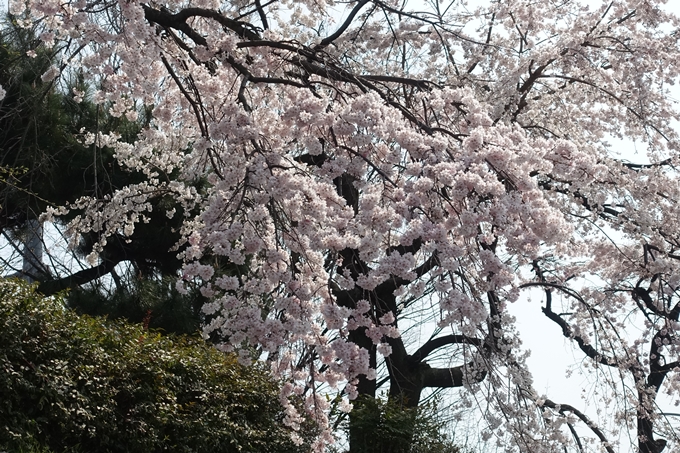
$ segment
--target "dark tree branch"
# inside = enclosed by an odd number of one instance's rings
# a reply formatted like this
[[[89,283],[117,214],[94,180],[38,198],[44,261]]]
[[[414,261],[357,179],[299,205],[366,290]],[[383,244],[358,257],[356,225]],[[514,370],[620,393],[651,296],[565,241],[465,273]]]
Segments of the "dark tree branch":
[[[559,325],[562,329],[563,336],[576,342],[580,349],[591,359],[601,364],[612,367],[620,367],[619,362],[615,359],[604,355],[591,345],[580,335],[576,335],[571,327],[562,317],[545,307],[542,310],[547,317],[554,322]]]
[[[423,380],[423,387],[447,388],[462,387],[465,382],[466,369],[468,374],[474,371],[471,364],[448,368],[429,368],[424,371]],[[473,381],[476,382],[482,382],[486,377],[487,373],[484,369],[476,372]]]
[[[276,49],[285,50],[295,53],[300,53],[308,57],[314,56],[312,52],[304,52],[304,49],[298,47],[291,43],[287,42],[276,41],[262,40],[258,40],[256,41],[246,41],[238,42],[236,45],[237,48],[264,47],[268,47]]]
[[[572,413],[582,421],[600,440],[608,453],[615,453],[603,432],[598,428],[596,424],[592,421],[582,412],[570,405],[566,404],[557,404],[547,398],[543,404],[543,407],[547,407],[553,409],[557,409],[559,405],[559,413],[562,414],[567,411]]]
[[[662,310],[660,310],[655,306],[647,289],[641,287],[640,285],[642,281],[640,281],[632,292],[632,296],[635,301],[640,300],[644,302],[646,308],[652,312],[660,316],[664,316],[667,314]]]
[[[672,162],[671,159],[667,159],[656,163],[644,164],[636,164],[628,162],[621,162],[624,166],[630,169],[638,171],[642,169],[657,168],[665,166],[672,166]]]
[[[265,30],[269,29],[267,18],[260,0],[255,0],[255,3],[258,14],[262,23],[263,27]]]
[[[86,284],[111,272],[120,261],[105,260],[97,266],[92,268],[82,270],[66,277],[54,280],[49,280],[41,282],[38,287],[38,291],[47,296],[53,295],[61,291],[77,287]]]
[[[397,246],[389,247],[386,252],[388,256],[392,253],[396,251],[402,255],[408,253],[414,254],[418,252],[422,245],[422,238],[418,237],[418,238],[414,239],[411,245],[407,246],[401,245]]]
[[[186,22],[189,18],[196,17],[202,17],[212,19],[229,29],[235,32],[238,36],[251,41],[256,41],[261,39],[259,35],[250,24],[225,17],[218,11],[201,8],[186,8],[175,14],[167,10],[158,10],[146,5],[142,5],[145,13],[145,18],[150,22],[155,23],[163,27],[167,27],[174,28],[181,31],[191,38],[197,44],[207,46],[207,40],[189,26]]]
[[[186,23],[186,18],[182,19],[179,15],[164,11],[160,11],[144,5],[145,17],[149,22],[157,24],[165,28],[173,28],[182,32],[195,42],[197,45],[207,46],[207,40]]]
[[[652,339],[650,344],[649,361],[650,372],[647,378],[647,385],[653,388],[657,393],[660,388],[667,374],[671,371],[679,366],[679,362],[661,363],[666,360],[661,351],[664,346],[671,344],[673,340],[672,336],[668,330],[664,328],[657,332]]]
[[[314,50],[317,51],[322,49],[330,44],[341,36],[347,29],[350,26],[356,15],[368,2],[368,0],[361,0],[354,7],[345,21],[334,33],[323,39],[320,43],[315,46]]]
[[[558,314],[552,310],[552,292],[549,288],[555,288],[578,300],[583,303],[585,303],[578,294],[572,290],[561,285],[545,282],[532,282],[520,286],[520,288],[535,287],[535,286],[544,287],[546,296],[546,306],[542,308],[543,313],[551,320],[561,327],[563,335],[566,338],[575,341],[581,350],[590,358],[596,362],[611,367],[620,367],[618,360],[604,355],[581,336],[576,334],[570,325]]]
[[[310,74],[316,75],[325,79],[349,83],[355,86],[364,93],[372,90],[379,94],[387,104],[399,110],[405,118],[430,135],[436,131],[423,121],[422,121],[408,108],[392,99],[385,93],[372,84],[373,81],[399,83],[403,86],[408,85],[425,89],[429,89],[429,85],[437,86],[432,82],[398,77],[375,75],[369,75],[365,76],[354,74],[344,69],[320,53],[317,47],[313,49],[291,43],[263,41],[258,33],[247,23],[227,18],[217,11],[200,8],[186,8],[175,14],[167,10],[158,10],[143,4],[146,19],[150,22],[165,28],[173,28],[182,32],[198,45],[207,46],[207,40],[186,23],[190,17],[203,17],[213,19],[225,27],[233,31],[239,36],[248,41],[236,44],[240,48],[259,46],[265,46],[290,51],[292,55],[287,61]],[[246,77],[253,77],[242,65],[237,65],[233,58],[226,60]],[[284,83],[281,78],[261,78],[256,82]],[[438,127],[437,131],[459,139],[458,135]],[[286,84],[300,86],[295,83],[286,82]],[[342,27],[336,33],[344,31]],[[307,88],[312,85],[302,85]],[[329,38],[335,39],[332,34]]]
[[[424,344],[411,356],[414,360],[419,362],[427,358],[427,356],[437,349],[448,345],[457,344],[466,344],[478,347],[483,346],[483,341],[477,338],[465,336],[466,335],[447,335],[445,336],[439,337],[429,340]]]
[[[203,121],[203,116],[201,113],[201,107],[196,100],[194,100],[179,79],[174,70],[165,56],[161,55],[161,59],[168,72],[180,90],[183,95],[187,100],[191,106],[202,134],[204,137],[208,138],[208,131]]]
[[[362,78],[370,81],[392,83],[398,83],[404,85],[413,86],[420,89],[428,91],[430,90],[432,86],[439,86],[436,83],[428,80],[423,80],[392,76],[382,75],[361,75]]]
[[[436,249],[429,258],[423,263],[412,271],[417,275],[417,279],[421,277],[434,268],[440,264],[438,256]]]

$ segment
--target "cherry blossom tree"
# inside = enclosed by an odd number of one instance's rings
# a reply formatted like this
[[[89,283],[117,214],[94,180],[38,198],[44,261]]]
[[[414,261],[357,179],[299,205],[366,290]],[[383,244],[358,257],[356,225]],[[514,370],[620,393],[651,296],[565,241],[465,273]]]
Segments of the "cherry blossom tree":
[[[648,453],[680,449],[680,439],[657,405],[657,399],[680,400],[679,324],[680,190],[676,169],[680,140],[674,126],[679,113],[668,91],[679,74],[678,18],[666,11],[662,0],[564,1],[493,0],[475,5],[464,1],[176,0],[140,2],[133,0],[11,0],[9,9],[26,23],[42,21],[44,46],[64,45],[61,62],[42,75],[48,81],[72,67],[81,69],[103,86],[93,97],[115,115],[135,119],[139,104],[152,107],[153,120],[130,145],[115,135],[86,131],[85,142],[113,148],[120,164],[147,177],[106,197],[89,197],[46,211],[44,220],[70,212],[72,244],[87,232],[99,235],[88,260],[95,266],[111,235],[133,236],[136,226],[148,219],[155,199],[170,196],[183,207],[182,240],[174,247],[184,263],[178,287],[199,286],[207,298],[205,334],[220,340],[222,349],[240,351],[242,359],[263,358],[286,380],[280,400],[294,394],[306,395],[307,409],[323,428],[316,445],[320,450],[333,441],[328,416],[387,389],[390,400],[415,408],[427,389],[456,387],[486,416],[479,432],[513,451],[614,451],[627,448],[618,431],[630,432],[635,451]],[[576,402],[556,401],[535,391],[520,336],[508,311],[509,304],[524,304],[530,291],[543,291],[541,311],[582,355],[584,371],[597,378],[603,416],[596,418]],[[624,159],[610,143],[614,138],[634,142],[645,148],[637,163]],[[420,342],[407,330],[414,324],[433,328]],[[350,447],[357,452],[361,431],[352,425],[350,412]],[[295,428],[301,415],[289,404],[286,422]],[[408,451],[385,438],[385,451]],[[326,398],[336,388],[339,398]]]
[[[0,266],[4,275],[12,275],[40,282],[40,291],[47,295],[93,282],[126,260],[136,277],[176,273],[181,263],[169,249],[178,239],[178,223],[174,224],[162,213],[148,225],[136,229],[133,240],[142,236],[144,240],[126,241],[127,237],[110,238],[97,268],[79,269],[77,255],[98,237],[84,238],[75,254],[62,249],[57,252],[53,249],[55,229],[49,228],[46,235],[37,219],[47,206],[63,205],[85,195],[96,194],[100,197],[144,178],[137,173],[123,170],[117,165],[112,150],[83,145],[77,141],[81,130],[115,131],[127,137],[135,138],[147,117],[143,115],[133,122],[123,118],[113,118],[106,113],[106,106],[90,104],[87,93],[93,89],[83,83],[77,73],[71,73],[66,80],[43,82],[41,77],[52,65],[59,48],[45,49],[37,38],[41,31],[40,23],[28,30],[4,17],[0,21],[0,85],[4,86],[5,96],[0,102],[0,238]],[[156,201],[172,208],[172,199]],[[115,286],[130,290],[122,275],[123,283]],[[69,219],[65,216],[59,222],[66,223]]]

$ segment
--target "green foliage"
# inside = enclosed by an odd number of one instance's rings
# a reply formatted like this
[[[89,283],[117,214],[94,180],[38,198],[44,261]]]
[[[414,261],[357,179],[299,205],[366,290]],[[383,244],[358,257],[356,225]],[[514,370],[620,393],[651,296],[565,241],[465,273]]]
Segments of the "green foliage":
[[[45,298],[23,282],[0,280],[0,450],[18,451],[129,452],[149,453],[165,451],[182,452],[285,452],[306,450],[292,444],[289,433],[282,425],[283,414],[277,398],[277,386],[263,369],[240,366],[232,356],[223,354],[196,338],[162,336],[139,325],[78,315],[65,308],[61,297]]]
[[[176,277],[152,278],[141,278],[137,276],[131,276],[126,279],[125,285],[118,285],[112,293],[105,288],[91,285],[73,290],[68,295],[66,300],[68,307],[79,313],[94,316],[106,316],[110,319],[122,319],[135,323],[144,323],[147,327],[160,330],[163,334],[194,334],[200,329],[201,319],[201,308],[206,299],[197,291],[192,291],[185,295],[178,292],[175,288]]]
[[[25,30],[10,19],[6,19],[0,31],[0,83],[7,92],[5,97],[0,103],[0,164],[4,170],[0,183],[1,208],[0,217],[3,226],[14,226],[21,223],[27,218],[35,218],[49,204],[60,205],[94,190],[95,172],[99,173],[102,184],[114,178],[119,169],[108,167],[113,158],[110,150],[102,150],[96,160],[92,150],[80,143],[78,139],[80,128],[91,130],[96,126],[102,131],[131,128],[132,124],[124,119],[115,119],[115,124],[103,115],[98,115],[98,107],[88,102],[76,103],[70,95],[66,95],[56,90],[52,81],[43,81],[41,77],[54,62],[54,53],[40,45],[35,36],[39,30]],[[28,56],[26,52],[35,52],[35,57]]]
[[[352,440],[352,453],[463,453],[460,449],[453,443],[443,431],[444,425],[437,417],[437,406],[434,402],[422,404],[416,408],[408,407],[398,402],[363,396],[354,402],[354,408],[350,414],[351,421],[345,424],[344,429],[349,433],[349,424],[352,424],[354,436]]]

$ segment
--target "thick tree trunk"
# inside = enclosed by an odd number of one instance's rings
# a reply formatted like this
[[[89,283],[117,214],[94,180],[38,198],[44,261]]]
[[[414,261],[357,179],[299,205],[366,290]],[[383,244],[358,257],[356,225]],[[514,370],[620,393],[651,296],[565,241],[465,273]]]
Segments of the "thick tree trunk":
[[[386,403],[380,401],[369,395],[362,395],[355,403],[355,408],[350,415],[350,453],[407,453],[412,451],[414,437],[418,426],[418,410],[422,391],[425,387],[426,377],[430,367],[424,363],[418,363],[411,360],[400,363],[403,367],[398,368],[390,363],[390,387],[388,399]]]
[[[22,227],[19,231],[17,237],[21,244],[21,250],[22,266],[21,271],[17,272],[13,276],[23,279],[30,283],[38,281],[46,275],[46,268],[42,262],[43,246],[43,228],[41,223],[35,219],[25,221]]]
[[[654,439],[654,424],[649,415],[644,409],[642,409],[644,402],[643,391],[638,390],[639,394],[639,403],[642,407],[637,410],[637,429],[639,453],[660,453],[665,449],[667,442],[665,439]]]
[[[44,273],[44,267],[42,262],[43,242],[43,229],[42,224],[36,219],[27,221],[26,235],[23,239],[23,245],[22,256],[23,260],[22,267],[22,273],[30,282],[35,281],[36,277]]]
[[[371,425],[376,421],[371,419],[370,408],[365,405],[376,398],[376,380],[368,379],[363,375],[359,377],[357,388],[359,396],[354,403],[354,411],[350,413],[349,430],[350,453],[367,453],[371,451],[368,440],[372,438],[374,434]],[[353,331],[348,335],[351,342],[369,350],[371,367],[375,368],[376,364],[376,350],[371,340],[366,335],[366,328],[362,328]],[[365,415],[369,415],[369,419],[355,416],[358,414]]]

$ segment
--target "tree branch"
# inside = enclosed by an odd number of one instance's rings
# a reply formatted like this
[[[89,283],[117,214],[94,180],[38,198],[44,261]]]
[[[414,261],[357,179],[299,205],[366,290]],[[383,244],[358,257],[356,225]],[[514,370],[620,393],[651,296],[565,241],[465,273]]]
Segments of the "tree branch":
[[[464,344],[473,345],[479,347],[483,346],[483,341],[477,338],[465,336],[466,335],[447,335],[445,336],[439,337],[429,340],[424,344],[411,356],[414,360],[419,362],[423,360],[431,353],[437,349],[452,344]]]
[[[575,298],[583,303],[585,303],[575,291],[560,285],[546,282],[533,282],[519,286],[522,288],[537,286],[541,286],[545,288],[546,300],[546,306],[542,308],[543,313],[551,320],[560,326],[564,337],[571,340],[575,341],[581,350],[590,358],[596,362],[607,366],[616,367],[620,367],[619,362],[615,359],[604,355],[592,346],[581,336],[576,334],[568,323],[558,314],[552,311],[552,291],[548,288],[554,288],[560,290],[570,296]]]
[[[111,272],[121,261],[114,261],[106,260],[97,266],[92,268],[82,270],[69,276],[54,280],[50,280],[41,282],[38,287],[38,291],[47,296],[53,295],[63,290],[75,288],[90,282]]]
[[[145,13],[145,18],[150,22],[155,23],[161,26],[174,28],[180,30],[192,39],[197,44],[206,46],[207,42],[205,38],[200,35],[185,22],[192,17],[203,17],[212,19],[229,29],[235,32],[238,36],[252,41],[256,41],[261,39],[259,34],[255,32],[253,27],[248,23],[235,20],[226,17],[217,11],[203,8],[186,8],[175,14],[167,10],[158,10],[146,5],[142,5]]]
[[[448,368],[430,368],[424,371],[423,380],[423,387],[447,388],[462,387],[465,383],[465,370],[474,371],[471,364]],[[487,374],[486,370],[476,372],[474,378],[474,382],[480,382],[484,380]]]
[[[350,25],[354,19],[356,15],[368,2],[368,0],[361,0],[355,6],[352,10],[347,18],[343,24],[332,34],[323,39],[320,43],[315,46],[314,50],[317,51],[322,49],[330,44],[344,33]]]
[[[593,433],[599,438],[608,453],[615,453],[604,434],[597,426],[594,422],[591,421],[587,416],[577,409],[570,405],[566,404],[557,404],[547,398],[541,407],[547,407],[553,409],[559,409],[558,412],[563,415],[565,411],[571,412],[588,426]]]

